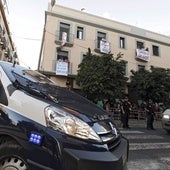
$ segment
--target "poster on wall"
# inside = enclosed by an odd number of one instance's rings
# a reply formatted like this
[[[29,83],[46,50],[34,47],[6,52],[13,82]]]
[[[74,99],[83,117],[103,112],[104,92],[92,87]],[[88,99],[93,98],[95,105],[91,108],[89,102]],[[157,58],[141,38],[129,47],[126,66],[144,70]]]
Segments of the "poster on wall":
[[[60,75],[67,76],[68,74],[68,62],[61,61],[57,61],[56,64],[56,75]]]
[[[136,49],[136,58],[138,58],[142,60],[147,61],[147,62],[150,61],[150,56],[149,51],[148,51],[144,49]]]

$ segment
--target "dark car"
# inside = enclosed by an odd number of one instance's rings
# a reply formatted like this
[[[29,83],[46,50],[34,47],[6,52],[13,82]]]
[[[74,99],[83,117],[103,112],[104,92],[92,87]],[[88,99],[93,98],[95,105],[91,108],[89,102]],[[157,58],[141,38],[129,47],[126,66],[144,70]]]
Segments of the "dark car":
[[[0,62],[0,145],[0,169],[4,170],[8,169],[31,170],[95,170],[93,169],[101,170],[105,169],[110,170],[121,170],[126,169],[126,164],[128,157],[128,141],[121,134],[112,120],[108,115],[108,113],[85,98],[70,90],[59,86],[51,80],[38,72],[13,64],[5,62]]]

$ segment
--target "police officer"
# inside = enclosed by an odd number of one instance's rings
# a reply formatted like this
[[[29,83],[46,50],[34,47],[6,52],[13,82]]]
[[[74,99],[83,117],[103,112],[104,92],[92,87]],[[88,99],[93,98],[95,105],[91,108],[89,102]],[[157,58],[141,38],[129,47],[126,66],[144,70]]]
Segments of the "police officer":
[[[131,110],[131,102],[130,104],[129,99],[127,95],[121,105],[121,119],[123,126],[123,128],[128,129],[130,128],[128,123],[129,119],[129,115]]]
[[[146,117],[147,127],[148,130],[154,130],[153,124],[154,120],[154,113],[155,115],[153,107],[152,100],[149,100],[147,105],[145,109],[146,113]]]

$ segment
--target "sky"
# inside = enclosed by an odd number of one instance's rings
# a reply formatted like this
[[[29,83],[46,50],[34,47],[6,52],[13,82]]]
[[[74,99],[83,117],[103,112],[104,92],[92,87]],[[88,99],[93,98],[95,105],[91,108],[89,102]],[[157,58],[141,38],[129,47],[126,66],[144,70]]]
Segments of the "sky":
[[[67,7],[78,10],[85,9],[84,12],[107,18],[130,25],[134,26],[161,34],[168,36],[170,36],[170,0],[144,0],[140,1],[134,0],[75,0],[56,0],[55,4],[61,5]],[[27,66],[33,69],[37,69],[42,37],[45,19],[45,13],[51,0],[6,0],[7,4],[5,10],[12,38],[16,48],[19,60],[21,65]]]

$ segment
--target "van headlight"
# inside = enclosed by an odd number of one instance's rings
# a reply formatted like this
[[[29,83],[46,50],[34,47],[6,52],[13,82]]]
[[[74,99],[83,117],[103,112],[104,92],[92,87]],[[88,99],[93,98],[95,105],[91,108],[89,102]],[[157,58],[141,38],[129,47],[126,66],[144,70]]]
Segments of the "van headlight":
[[[170,116],[165,114],[163,116],[164,119],[170,119]]]
[[[95,132],[88,124],[71,114],[66,110],[63,109],[50,106],[45,109],[45,116],[47,127],[49,127],[53,129],[69,135],[80,138],[85,139],[89,139],[97,141],[101,141],[99,137]]]

